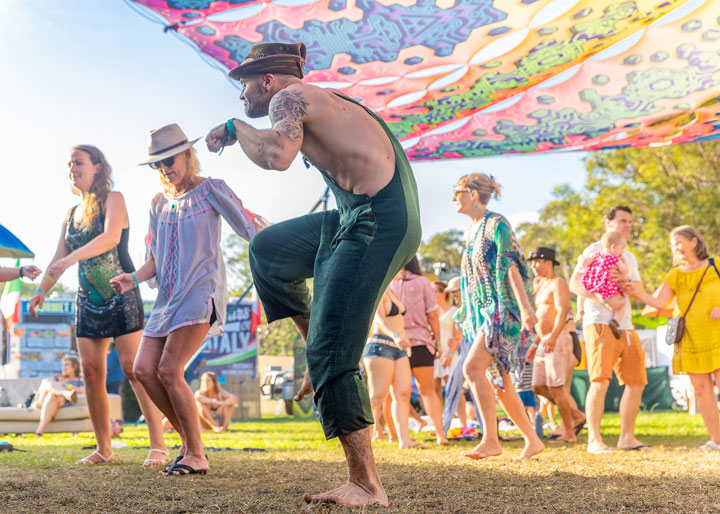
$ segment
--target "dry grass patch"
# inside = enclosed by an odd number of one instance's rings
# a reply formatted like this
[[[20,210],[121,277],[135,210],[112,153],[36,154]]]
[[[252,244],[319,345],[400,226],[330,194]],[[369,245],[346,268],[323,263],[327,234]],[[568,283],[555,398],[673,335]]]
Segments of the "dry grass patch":
[[[390,509],[366,508],[357,512],[437,513],[491,512],[720,512],[720,493],[718,471],[720,452],[698,452],[693,449],[707,439],[701,419],[682,413],[641,413],[638,422],[638,437],[657,448],[653,452],[621,451],[595,456],[585,453],[583,444],[551,447],[532,461],[515,461],[522,448],[521,440],[504,443],[504,455],[484,461],[469,461],[459,457],[460,451],[472,448],[473,442],[452,442],[448,447],[401,451],[389,443],[381,442],[374,445],[378,466],[390,500]],[[232,424],[230,434],[204,434],[207,446],[237,448],[263,448],[264,452],[221,451],[208,453],[212,469],[207,476],[163,478],[141,466],[147,450],[116,449],[117,464],[74,469],[71,462],[91,452],[80,447],[93,442],[91,434],[4,437],[12,444],[29,452],[0,453],[0,512],[24,513],[105,512],[229,512],[252,513],[289,512],[332,512],[346,509],[315,506],[308,509],[301,500],[302,492],[317,492],[337,486],[346,476],[343,454],[337,440],[325,442],[318,423],[277,419]],[[148,444],[144,427],[127,427],[120,440],[136,447]],[[618,415],[608,415],[603,426],[609,443],[615,443],[619,429]],[[166,438],[170,445],[180,442],[174,434]]]

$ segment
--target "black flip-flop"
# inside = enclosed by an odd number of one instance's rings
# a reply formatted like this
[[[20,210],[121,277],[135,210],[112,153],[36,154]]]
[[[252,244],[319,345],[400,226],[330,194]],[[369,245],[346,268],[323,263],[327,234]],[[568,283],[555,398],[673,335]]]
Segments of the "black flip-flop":
[[[583,421],[574,427],[575,434],[576,436],[580,434],[582,431],[584,427],[586,421]]]
[[[630,451],[648,451],[653,449],[653,447],[649,445],[645,444],[641,444],[633,447],[627,448],[620,448],[621,450]],[[649,449],[650,450],[645,450],[645,449]]]
[[[197,470],[188,465],[182,464],[174,464],[170,469],[165,472],[168,473],[164,476],[183,476],[196,474],[205,475],[207,474],[207,470]],[[178,474],[175,474],[174,471],[178,471]]]
[[[164,471],[167,472],[177,464],[184,458],[184,456],[178,455],[173,461],[166,466]]]

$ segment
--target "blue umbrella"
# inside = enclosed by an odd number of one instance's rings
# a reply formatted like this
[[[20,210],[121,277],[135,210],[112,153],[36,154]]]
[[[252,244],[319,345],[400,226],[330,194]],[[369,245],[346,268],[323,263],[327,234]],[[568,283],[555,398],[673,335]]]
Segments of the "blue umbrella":
[[[34,257],[34,253],[14,235],[2,225],[0,225],[0,257],[17,258],[30,258]]]

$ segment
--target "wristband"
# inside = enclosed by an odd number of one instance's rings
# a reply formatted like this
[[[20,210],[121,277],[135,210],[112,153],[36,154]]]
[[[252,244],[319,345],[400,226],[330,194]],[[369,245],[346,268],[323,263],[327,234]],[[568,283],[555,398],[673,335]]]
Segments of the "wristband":
[[[21,279],[24,278],[24,271],[25,267],[24,266],[19,268],[19,277],[17,277]]]
[[[226,123],[225,128],[226,134],[230,134],[231,135],[236,139],[237,139],[237,135],[236,130],[234,124],[235,118],[230,118]]]
[[[449,352],[451,353],[447,353],[446,356],[450,357],[454,357],[455,353],[453,352]]]
[[[39,292],[43,293],[43,295],[47,296],[47,293],[42,288],[38,287],[34,292],[34,294],[38,293]]]
[[[399,332],[395,332],[392,337],[394,341],[395,340],[396,340],[400,338],[400,334]]]
[[[138,279],[138,278],[135,272],[132,272],[131,274],[133,278],[133,286],[134,288],[138,287],[139,282]]]

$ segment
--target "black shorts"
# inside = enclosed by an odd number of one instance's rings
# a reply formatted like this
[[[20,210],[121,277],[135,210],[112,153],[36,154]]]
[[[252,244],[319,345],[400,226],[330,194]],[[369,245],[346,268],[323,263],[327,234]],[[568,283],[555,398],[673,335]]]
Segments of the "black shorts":
[[[426,346],[413,346],[411,351],[410,360],[410,364],[411,368],[434,366],[434,360],[435,362],[434,354],[430,353]]]

